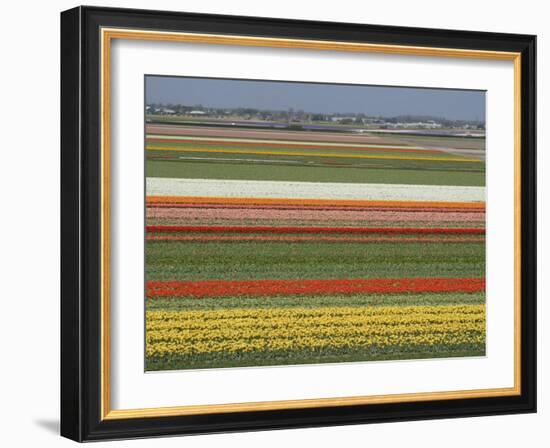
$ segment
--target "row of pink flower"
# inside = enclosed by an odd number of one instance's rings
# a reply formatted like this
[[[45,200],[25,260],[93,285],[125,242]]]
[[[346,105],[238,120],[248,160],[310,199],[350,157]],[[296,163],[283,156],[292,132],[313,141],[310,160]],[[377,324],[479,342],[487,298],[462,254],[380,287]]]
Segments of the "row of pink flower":
[[[145,230],[149,233],[234,233],[242,234],[247,233],[295,234],[405,234],[472,234],[485,235],[485,229],[481,228],[441,228],[433,227],[425,228],[403,227],[345,227],[297,226],[214,226],[192,225],[147,225]]]
[[[291,210],[234,208],[215,208],[207,207],[185,208],[155,208],[151,207],[147,209],[147,218],[160,219],[179,219],[187,221],[202,220],[254,220],[259,222],[266,220],[333,221],[375,221],[382,222],[386,221],[397,222],[450,222],[485,223],[485,213],[479,213],[435,211],[410,212],[406,211],[381,211],[361,210],[345,211],[299,209]]]

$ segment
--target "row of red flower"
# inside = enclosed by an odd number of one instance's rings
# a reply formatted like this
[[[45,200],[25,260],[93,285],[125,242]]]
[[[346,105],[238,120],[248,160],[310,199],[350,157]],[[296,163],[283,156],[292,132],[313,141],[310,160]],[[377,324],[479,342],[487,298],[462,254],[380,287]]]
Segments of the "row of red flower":
[[[463,237],[433,237],[429,236],[401,238],[389,237],[328,237],[306,236],[277,236],[243,235],[219,235],[211,236],[179,235],[151,235],[146,237],[146,241],[183,241],[206,242],[220,242],[237,241],[241,242],[252,241],[261,241],[268,242],[272,241],[293,242],[319,241],[326,242],[352,242],[375,243],[384,242],[399,243],[415,243],[419,242],[438,243],[464,243],[481,242],[486,241],[484,237],[471,236]]]
[[[306,295],[326,295],[370,293],[386,294],[391,293],[445,293],[452,292],[471,293],[483,291],[485,287],[485,278],[400,278],[396,279],[319,279],[297,280],[224,280],[186,281],[150,281],[146,283],[147,297],[178,296],[194,297],[255,296]]]
[[[177,233],[181,232],[198,233],[264,233],[287,234],[379,234],[485,234],[485,229],[479,228],[419,228],[397,227],[327,227],[283,226],[279,227],[269,226],[189,226],[167,225],[147,225],[146,229],[148,233]]]

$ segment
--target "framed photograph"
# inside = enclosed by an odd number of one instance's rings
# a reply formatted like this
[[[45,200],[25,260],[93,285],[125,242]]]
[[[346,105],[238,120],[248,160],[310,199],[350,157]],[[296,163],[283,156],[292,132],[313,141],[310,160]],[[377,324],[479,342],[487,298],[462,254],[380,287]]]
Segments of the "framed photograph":
[[[61,434],[80,441],[536,412],[535,36],[86,7],[80,7],[61,13],[62,326]]]

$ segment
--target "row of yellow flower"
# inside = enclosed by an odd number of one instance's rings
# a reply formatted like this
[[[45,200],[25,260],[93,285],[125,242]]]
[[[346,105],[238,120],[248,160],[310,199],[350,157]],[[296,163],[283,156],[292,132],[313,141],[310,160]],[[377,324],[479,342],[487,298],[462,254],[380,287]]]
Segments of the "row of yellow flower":
[[[148,327],[149,331],[167,331],[190,332],[196,331],[200,333],[207,331],[245,328],[252,326],[258,329],[265,330],[287,329],[289,320],[299,322],[299,326],[310,327],[325,327],[332,328],[337,321],[339,326],[352,327],[360,327],[367,325],[382,324],[386,326],[412,325],[417,324],[429,325],[443,323],[447,324],[478,321],[484,318],[483,313],[462,313],[458,312],[424,313],[417,307],[408,314],[391,314],[375,315],[364,313],[353,313],[341,314],[337,313],[338,308],[331,308],[328,313],[324,307],[325,313],[316,313],[312,315],[300,313],[290,313],[264,312],[258,309],[258,317],[242,317],[235,313],[228,317],[229,312],[216,312],[215,316],[204,313],[154,311],[149,316],[151,321]]]
[[[300,350],[320,350],[326,348],[352,348],[374,346],[397,346],[479,344],[485,341],[485,305],[445,305],[440,306],[348,307],[248,309],[234,309],[203,311],[147,311],[146,356],[154,357],[172,355],[182,356],[220,352],[231,353],[261,351]]]
[[[484,161],[478,159],[462,157],[436,156],[413,156],[399,155],[384,153],[376,154],[336,153],[325,153],[297,151],[281,151],[259,150],[233,149],[210,149],[198,147],[193,148],[158,146],[148,146],[145,148],[149,151],[174,151],[188,153],[204,153],[227,154],[254,155],[272,155],[287,156],[337,158],[377,159],[402,160],[433,161],[454,162],[467,162],[480,163]]]
[[[254,308],[234,309],[228,308],[216,310],[200,310],[176,312],[167,310],[163,311],[155,311],[153,315],[159,320],[186,320],[196,322],[202,322],[208,320],[233,319],[237,318],[241,319],[246,318],[256,319],[290,317],[321,317],[327,315],[327,309],[331,309],[331,316],[337,317],[356,316],[385,316],[390,315],[394,318],[398,316],[428,315],[457,314],[462,315],[484,313],[484,305],[464,305],[408,306],[382,306],[360,307],[353,306],[323,307],[291,307],[269,308]]]

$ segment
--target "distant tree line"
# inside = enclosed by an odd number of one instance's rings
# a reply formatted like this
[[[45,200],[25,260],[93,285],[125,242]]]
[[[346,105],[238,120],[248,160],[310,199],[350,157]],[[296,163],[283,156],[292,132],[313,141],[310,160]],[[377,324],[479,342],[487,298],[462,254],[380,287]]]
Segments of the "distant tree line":
[[[371,115],[353,112],[345,113],[311,113],[300,110],[295,110],[291,108],[287,110],[268,110],[249,107],[224,108],[218,107],[207,107],[200,104],[190,105],[171,103],[151,103],[146,105],[148,114],[162,114],[169,113],[179,115],[183,115],[199,111],[211,116],[224,116],[231,115],[246,118],[265,120],[296,122],[317,122],[336,121],[340,124],[348,125],[373,124],[391,124],[404,123],[433,122],[445,127],[458,127],[467,126],[485,130],[485,122],[481,120],[453,120],[431,115],[418,115],[406,114],[394,116]]]

